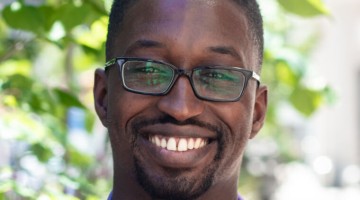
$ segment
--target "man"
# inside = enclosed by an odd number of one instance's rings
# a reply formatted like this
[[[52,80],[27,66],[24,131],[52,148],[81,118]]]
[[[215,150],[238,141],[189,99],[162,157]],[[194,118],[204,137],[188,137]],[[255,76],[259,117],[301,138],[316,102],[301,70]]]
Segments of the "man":
[[[114,170],[113,192],[109,199],[122,200],[173,199],[230,200],[241,199],[237,193],[237,185],[242,157],[247,141],[255,136],[263,125],[267,103],[267,87],[259,85],[259,76],[263,50],[262,22],[257,3],[253,0],[115,0],[110,16],[106,55],[108,61],[105,68],[96,70],[94,91],[96,111],[103,124],[108,130],[113,152]]]

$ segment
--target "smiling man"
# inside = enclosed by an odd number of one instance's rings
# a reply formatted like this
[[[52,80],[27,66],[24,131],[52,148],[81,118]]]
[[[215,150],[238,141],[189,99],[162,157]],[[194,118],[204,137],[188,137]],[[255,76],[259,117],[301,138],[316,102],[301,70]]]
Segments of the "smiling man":
[[[205,200],[230,200],[241,199],[237,191],[241,162],[247,141],[256,135],[263,125],[267,104],[267,87],[260,85],[260,74],[263,50],[263,37],[262,20],[256,0],[115,0],[110,14],[109,31],[107,41],[107,62],[105,68],[96,70],[94,91],[96,111],[103,124],[108,130],[113,152],[114,168],[113,191],[109,199],[122,200],[170,199],[177,200],[200,199]]]

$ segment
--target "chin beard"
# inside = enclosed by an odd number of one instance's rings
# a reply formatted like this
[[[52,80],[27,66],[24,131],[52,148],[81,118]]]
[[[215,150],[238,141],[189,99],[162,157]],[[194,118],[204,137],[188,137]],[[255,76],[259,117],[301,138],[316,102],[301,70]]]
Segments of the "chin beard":
[[[217,166],[212,165],[204,169],[202,173],[197,177],[190,177],[182,176],[182,173],[186,173],[186,169],[169,169],[165,170],[170,176],[164,176],[150,175],[139,161],[135,158],[135,171],[138,183],[142,186],[145,191],[154,199],[179,200],[189,200],[196,199],[204,193],[209,189],[213,182],[214,176]]]

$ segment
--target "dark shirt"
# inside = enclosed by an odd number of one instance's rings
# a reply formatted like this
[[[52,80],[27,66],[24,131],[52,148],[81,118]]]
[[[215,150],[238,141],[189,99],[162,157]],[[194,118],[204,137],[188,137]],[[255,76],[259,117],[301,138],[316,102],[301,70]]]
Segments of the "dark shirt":
[[[108,198],[108,200],[112,200],[112,192],[111,192]],[[241,196],[238,194],[238,196],[237,200],[243,200]]]

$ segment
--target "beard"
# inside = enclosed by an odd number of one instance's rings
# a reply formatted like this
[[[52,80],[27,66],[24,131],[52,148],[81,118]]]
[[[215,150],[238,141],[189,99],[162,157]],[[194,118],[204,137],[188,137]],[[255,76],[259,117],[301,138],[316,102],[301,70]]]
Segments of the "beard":
[[[207,167],[200,176],[201,180],[199,182],[199,178],[195,177],[185,177],[181,175],[186,170],[178,169],[174,170],[172,169],[168,169],[167,172],[173,176],[162,177],[158,176],[154,177],[148,174],[139,161],[135,158],[135,171],[138,183],[142,186],[145,191],[154,199],[180,200],[189,200],[196,199],[204,193],[209,189],[213,182],[214,174],[217,168],[213,167]]]
[[[165,116],[160,118],[151,120],[147,119],[136,119],[131,125],[132,131],[131,141],[133,150],[135,154],[134,158],[135,174],[138,182],[149,195],[154,199],[181,200],[189,200],[196,199],[207,191],[213,184],[215,175],[218,170],[220,164],[220,160],[222,160],[225,140],[224,138],[229,135],[229,131],[220,125],[215,126],[195,119],[189,119],[183,122],[179,122],[175,119],[169,116]],[[160,124],[171,123],[177,125],[193,125],[205,128],[216,133],[217,137],[216,140],[218,143],[217,152],[212,163],[202,169],[200,173],[196,177],[186,176],[186,173],[191,169],[182,169],[164,168],[165,176],[151,173],[151,169],[147,168],[142,159],[135,155],[138,150],[138,145],[135,141],[140,134],[138,130],[149,125]]]

